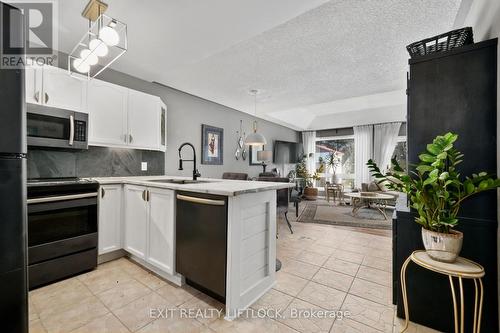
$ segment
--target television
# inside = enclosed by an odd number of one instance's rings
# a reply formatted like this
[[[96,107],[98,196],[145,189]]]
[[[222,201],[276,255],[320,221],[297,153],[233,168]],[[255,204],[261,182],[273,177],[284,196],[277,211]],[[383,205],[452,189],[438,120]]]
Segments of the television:
[[[274,144],[273,159],[273,163],[278,164],[289,164],[298,163],[304,154],[303,149],[303,145],[300,143],[284,141],[275,141]]]

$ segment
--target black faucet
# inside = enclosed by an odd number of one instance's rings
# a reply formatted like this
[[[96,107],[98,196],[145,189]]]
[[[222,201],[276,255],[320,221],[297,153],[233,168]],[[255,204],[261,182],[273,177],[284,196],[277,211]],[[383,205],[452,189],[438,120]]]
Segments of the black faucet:
[[[193,163],[193,180],[195,180],[196,181],[198,177],[202,176],[201,175],[197,169],[196,166],[196,154],[194,146],[190,143],[188,142],[182,143],[178,150],[179,152],[179,166],[178,170],[183,170],[183,161],[192,161]],[[183,160],[181,156],[181,151],[184,146],[186,146],[186,145],[190,146],[192,148],[193,152],[193,159],[191,160]]]

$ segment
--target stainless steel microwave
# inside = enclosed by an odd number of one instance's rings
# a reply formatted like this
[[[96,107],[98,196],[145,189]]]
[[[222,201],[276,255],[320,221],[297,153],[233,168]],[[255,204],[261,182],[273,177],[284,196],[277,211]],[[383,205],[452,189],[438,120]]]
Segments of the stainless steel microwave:
[[[74,149],[88,149],[88,115],[84,113],[68,110],[27,103],[27,146]]]

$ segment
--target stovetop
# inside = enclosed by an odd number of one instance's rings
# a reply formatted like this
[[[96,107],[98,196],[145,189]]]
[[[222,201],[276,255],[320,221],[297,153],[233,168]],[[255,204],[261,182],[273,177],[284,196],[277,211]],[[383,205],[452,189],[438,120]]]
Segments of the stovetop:
[[[79,184],[89,184],[98,183],[94,180],[86,178],[68,177],[64,177],[62,178],[44,178],[28,179],[27,182],[28,187],[33,186],[45,186]]]

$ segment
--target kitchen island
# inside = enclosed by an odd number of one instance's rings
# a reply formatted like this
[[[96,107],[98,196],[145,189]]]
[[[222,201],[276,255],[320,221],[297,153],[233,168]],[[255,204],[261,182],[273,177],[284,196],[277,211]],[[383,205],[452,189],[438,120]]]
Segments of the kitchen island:
[[[206,196],[223,199],[218,201],[223,203],[227,209],[225,268],[225,319],[230,320],[235,318],[271,288],[275,282],[276,242],[276,190],[293,187],[294,183],[284,183],[228,180],[201,178],[195,183],[186,178],[166,176],[150,176],[146,177],[120,177],[92,178],[100,183],[99,218],[99,258],[111,258],[110,254],[125,253],[133,260],[161,276],[179,285],[185,284],[185,278],[176,269],[176,216],[184,216],[176,212],[177,207],[187,207],[176,204],[180,198],[185,198],[187,193],[195,197]],[[204,215],[196,215],[200,221],[190,221],[190,223],[203,223]],[[177,256],[177,260],[188,260],[185,256],[181,257]]]

